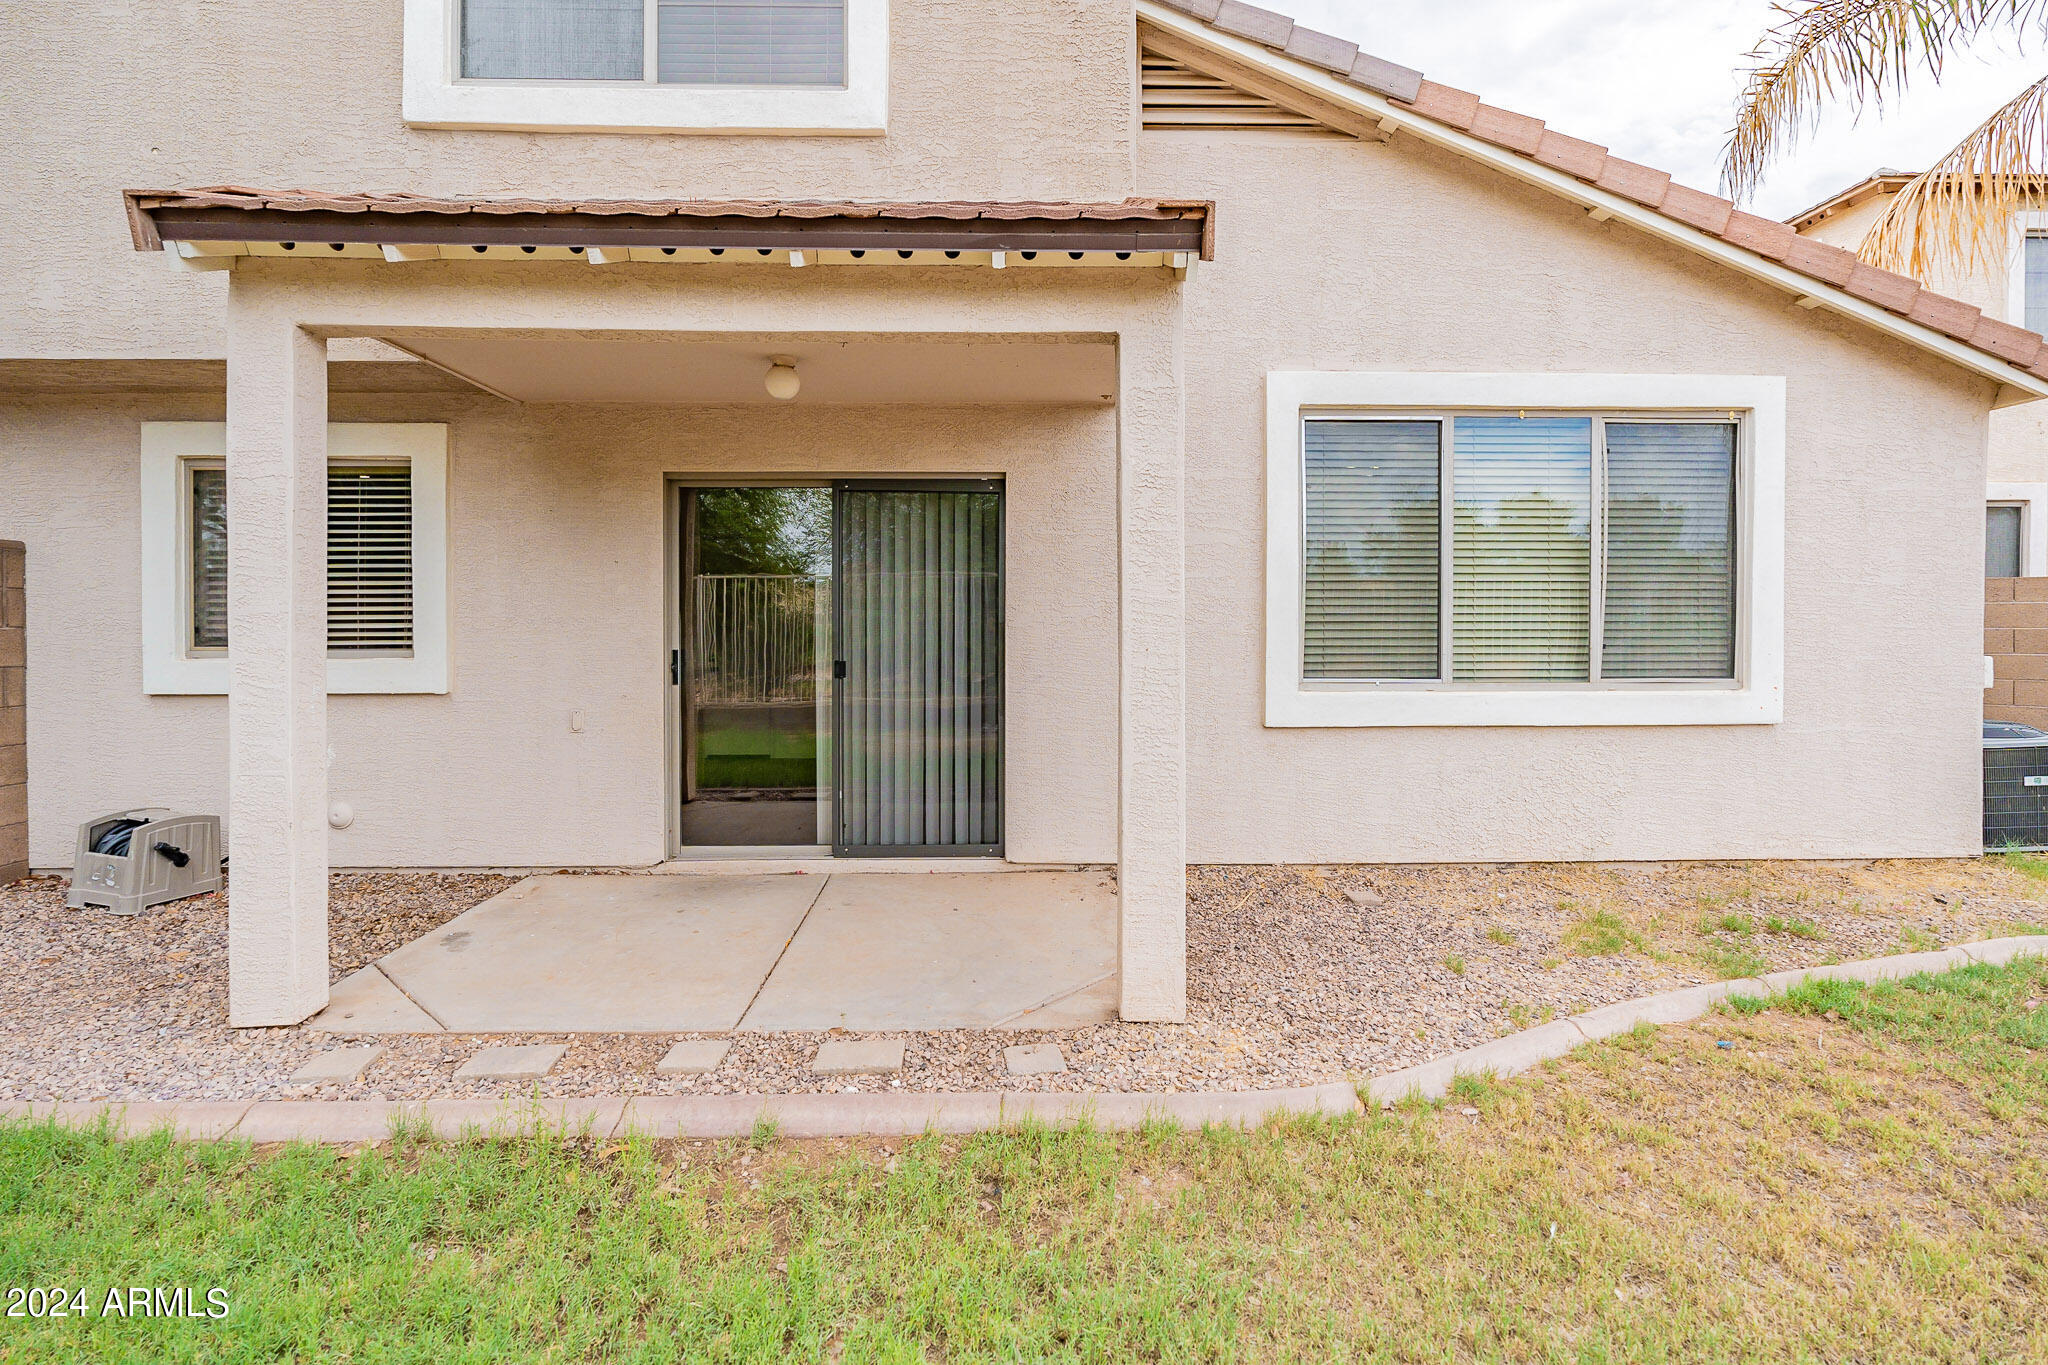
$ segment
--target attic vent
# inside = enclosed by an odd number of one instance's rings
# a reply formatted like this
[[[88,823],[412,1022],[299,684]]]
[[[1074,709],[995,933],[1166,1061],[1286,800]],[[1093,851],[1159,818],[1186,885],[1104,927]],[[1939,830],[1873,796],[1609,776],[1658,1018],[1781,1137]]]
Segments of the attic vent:
[[[1333,131],[1313,117],[1289,110],[1261,96],[1241,90],[1225,80],[1198,71],[1173,58],[1143,49],[1140,60],[1142,126],[1147,129],[1285,129],[1316,132]]]
[[[328,487],[328,645],[331,652],[407,654],[413,649],[412,532],[411,468],[406,464],[330,466]]]

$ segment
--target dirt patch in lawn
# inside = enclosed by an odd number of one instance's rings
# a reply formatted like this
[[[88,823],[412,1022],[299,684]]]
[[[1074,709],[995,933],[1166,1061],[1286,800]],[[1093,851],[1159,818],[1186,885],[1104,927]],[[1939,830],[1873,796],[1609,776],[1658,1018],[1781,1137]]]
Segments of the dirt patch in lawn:
[[[1561,1016],[1687,984],[2030,931],[2048,920],[2048,865],[2015,858],[1809,863],[1403,867],[1212,867],[1191,869],[1188,918],[1189,1020],[1181,1025],[1110,1024],[1063,1032],[906,1033],[906,1069],[895,1077],[817,1078],[807,1066],[824,1034],[737,1034],[726,1062],[709,1077],[655,1077],[653,1068],[674,1035],[400,1035],[376,1039],[387,1051],[361,1082],[313,1091],[284,1085],[296,1066],[340,1040],[298,1028],[231,1031],[226,1026],[226,907],[218,895],[157,908],[131,919],[63,908],[63,882],[41,878],[0,892],[0,1099],[321,1097],[409,1099],[531,1093],[533,1088],[454,1080],[453,1071],[482,1045],[566,1041],[569,1053],[537,1089],[549,1096],[862,1090],[1179,1090],[1268,1088],[1378,1075]],[[513,883],[502,877],[395,873],[337,875],[331,900],[332,975],[338,977],[419,936]],[[1003,1069],[1002,1048],[1040,1040],[1060,1045],[1069,1069],[1049,1076],[1011,1077]]]

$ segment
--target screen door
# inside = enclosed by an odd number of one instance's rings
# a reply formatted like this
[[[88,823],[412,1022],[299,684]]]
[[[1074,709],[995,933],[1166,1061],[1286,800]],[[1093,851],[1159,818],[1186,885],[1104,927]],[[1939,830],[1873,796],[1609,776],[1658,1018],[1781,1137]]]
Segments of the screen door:
[[[1002,495],[999,481],[855,481],[835,485],[835,838],[835,852],[844,855],[1000,855],[1002,848]]]

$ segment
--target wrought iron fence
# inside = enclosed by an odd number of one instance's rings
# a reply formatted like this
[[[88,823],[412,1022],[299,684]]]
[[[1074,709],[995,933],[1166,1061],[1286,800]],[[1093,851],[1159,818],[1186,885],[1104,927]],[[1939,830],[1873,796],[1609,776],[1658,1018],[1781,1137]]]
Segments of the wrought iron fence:
[[[830,578],[804,575],[699,575],[694,584],[690,654],[694,699],[698,705],[738,705],[813,702],[818,695],[818,647],[821,613],[829,610]]]

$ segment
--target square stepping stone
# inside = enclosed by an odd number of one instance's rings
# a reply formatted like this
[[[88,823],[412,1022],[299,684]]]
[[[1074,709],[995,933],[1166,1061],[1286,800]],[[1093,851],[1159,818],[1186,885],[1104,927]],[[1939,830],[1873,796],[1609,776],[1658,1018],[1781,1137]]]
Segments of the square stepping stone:
[[[1013,1075],[1038,1075],[1064,1072],[1066,1067],[1062,1051],[1058,1045],[1050,1043],[1005,1046],[1004,1058],[1007,1071]]]
[[[905,1043],[899,1039],[835,1039],[821,1044],[810,1068],[815,1074],[836,1075],[882,1074],[902,1070]]]
[[[456,1079],[478,1080],[529,1081],[544,1077],[566,1052],[566,1045],[491,1046],[480,1051],[455,1072]]]
[[[721,1039],[682,1040],[674,1044],[658,1063],[656,1069],[658,1075],[682,1075],[705,1074],[715,1071],[727,1054],[731,1046],[730,1040]]]
[[[299,1067],[288,1080],[290,1085],[312,1085],[345,1083],[357,1080],[384,1051],[381,1046],[358,1046],[337,1048],[318,1054]]]

